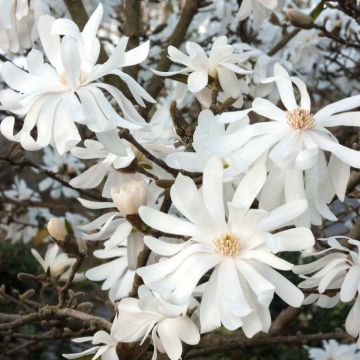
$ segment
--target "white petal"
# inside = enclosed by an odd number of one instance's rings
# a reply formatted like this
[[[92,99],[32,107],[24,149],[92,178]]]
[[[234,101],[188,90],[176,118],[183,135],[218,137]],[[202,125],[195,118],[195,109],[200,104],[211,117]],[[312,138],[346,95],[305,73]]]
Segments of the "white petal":
[[[222,161],[218,158],[211,158],[206,164],[203,176],[203,185],[202,189],[203,191],[204,202],[207,209],[212,218],[210,221],[213,221],[217,225],[219,229],[226,229],[225,219],[225,215],[223,193],[223,166]]]
[[[275,209],[271,212],[269,216],[260,221],[259,225],[259,229],[266,231],[271,231],[279,228],[286,225],[294,220],[299,216],[304,213],[308,206],[306,200],[297,200],[289,202]]]
[[[293,88],[292,83],[288,74],[284,67],[283,67],[277,62],[274,66],[274,76],[277,77],[276,82],[280,96],[281,100],[286,108],[290,111],[295,109],[298,107],[296,102]]]
[[[142,220],[148,225],[153,228],[163,232],[171,234],[175,234],[189,236],[194,236],[198,230],[196,226],[191,223],[176,217],[163,213],[159,211],[145,206],[139,207],[139,214]]]
[[[193,72],[188,76],[188,82],[187,80],[189,90],[192,92],[196,93],[205,88],[208,82],[208,73],[207,69],[203,69],[205,70],[201,70]]]
[[[256,197],[258,195],[266,180],[266,168],[262,165],[258,165],[260,166],[253,167],[244,177],[241,181],[235,192],[231,203],[235,206],[247,209],[249,209]]]
[[[124,67],[128,66],[132,66],[140,63],[146,59],[148,55],[150,46],[150,41],[147,41],[130,50],[125,53],[125,58]]]
[[[356,168],[360,168],[360,151],[350,149],[333,141],[328,138],[313,131],[312,130],[311,135],[320,148],[324,150],[328,151],[332,153],[339,159],[351,166]]]
[[[271,102],[269,100],[261,98],[255,98],[252,104],[252,107],[253,111],[260,115],[273,120],[282,122],[286,123],[287,119],[286,118],[286,113]]]
[[[360,280],[360,268],[357,266],[352,266],[347,273],[344,279],[343,283],[341,287],[340,296],[341,301],[346,302],[352,301],[357,293]]]

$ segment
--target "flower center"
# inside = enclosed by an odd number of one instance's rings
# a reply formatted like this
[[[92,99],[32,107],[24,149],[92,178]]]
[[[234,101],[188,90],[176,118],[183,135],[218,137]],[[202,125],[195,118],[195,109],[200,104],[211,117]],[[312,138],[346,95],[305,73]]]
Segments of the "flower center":
[[[213,243],[215,252],[216,252],[225,256],[233,256],[238,254],[240,249],[239,244],[238,238],[235,234],[231,233],[225,233],[216,238]]]
[[[68,77],[66,72],[64,72],[59,75],[59,80],[63,86],[64,85],[65,87],[69,87]],[[86,80],[87,78],[87,74],[83,71],[80,72],[79,81],[79,85],[83,84]]]
[[[289,125],[296,129],[303,130],[305,130],[309,128],[313,128],[315,125],[315,120],[313,114],[311,114],[308,110],[300,109],[302,108],[297,108],[297,109],[290,111],[287,112],[287,121]]]

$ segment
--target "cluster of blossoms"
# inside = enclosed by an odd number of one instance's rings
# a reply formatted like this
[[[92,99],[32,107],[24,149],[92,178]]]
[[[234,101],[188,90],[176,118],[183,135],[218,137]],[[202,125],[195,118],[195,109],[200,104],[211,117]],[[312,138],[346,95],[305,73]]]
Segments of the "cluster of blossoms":
[[[319,108],[319,101],[312,101],[306,85],[300,76],[293,76],[289,63],[267,55],[264,51],[243,43],[234,43],[224,35],[214,39],[209,51],[192,40],[185,43],[186,54],[172,45],[168,47],[168,57],[175,66],[184,66],[174,71],[151,70],[158,76],[174,78],[187,84],[183,88],[196,98],[200,109],[193,125],[182,117],[173,129],[170,112],[158,110],[145,117],[141,109],[157,102],[124,68],[140,64],[148,58],[151,43],[147,41],[127,51],[128,37],[122,36],[106,61],[100,61],[101,44],[97,33],[103,17],[103,5],[97,7],[82,30],[72,20],[52,17],[48,6],[42,0],[22,1],[10,0],[4,5],[0,0],[0,49],[13,52],[28,49],[25,70],[8,61],[2,64],[1,75],[6,87],[0,93],[1,110],[7,113],[0,123],[1,135],[30,151],[43,150],[43,166],[36,171],[61,175],[61,187],[56,176],[43,179],[39,184],[39,191],[48,191],[53,199],[76,197],[91,221],[72,225],[78,248],[87,251],[86,243],[97,246],[92,255],[101,262],[73,276],[76,281],[102,282],[101,289],[107,291],[116,311],[110,332],[98,331],[92,336],[73,339],[76,343],[91,342],[94,346],[79,353],[62,355],[69,360],[92,354],[94,359],[117,360],[118,343],[152,343],[154,350],[153,360],[160,351],[173,360],[182,358],[183,344],[197,345],[201,335],[223,327],[231,331],[239,329],[249,338],[261,332],[268,332],[272,323],[270,310],[275,294],[287,305],[295,307],[313,303],[326,309],[340,302],[354,302],[345,324],[346,332],[357,339],[360,332],[360,241],[346,238],[315,239],[310,226],[338,219],[329,207],[335,197],[344,201],[352,167],[360,170],[360,152],[341,144],[331,127],[360,127],[360,95],[356,94]],[[76,260],[61,247],[68,237],[65,220],[51,219],[47,229],[56,243],[49,246],[43,258],[35,248],[32,253],[47,275],[67,281]],[[254,28],[259,28],[270,15],[284,6],[284,1],[244,0],[237,12],[238,22],[251,17]],[[358,359],[357,347],[324,343],[324,349],[309,349],[310,359]],[[13,202],[40,202],[40,197],[21,180],[3,194]],[[284,253],[299,253],[322,257],[309,264],[295,265],[284,259]],[[286,53],[298,69],[307,70],[299,53],[295,51]],[[297,286],[284,275],[292,271],[304,280]],[[5,237],[15,239],[19,231],[16,227]],[[308,39],[304,52],[317,46]],[[314,247],[326,242],[326,247],[315,253]],[[23,34],[30,24],[35,27],[32,33]],[[314,291],[306,299],[301,289]],[[184,140],[184,131],[191,141]]]

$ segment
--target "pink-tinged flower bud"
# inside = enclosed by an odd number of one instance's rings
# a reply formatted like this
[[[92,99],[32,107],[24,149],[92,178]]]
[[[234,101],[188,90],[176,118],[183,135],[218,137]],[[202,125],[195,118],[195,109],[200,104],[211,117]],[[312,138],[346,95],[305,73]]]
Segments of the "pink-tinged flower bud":
[[[313,21],[312,17],[306,14],[299,10],[295,9],[289,9],[287,13],[288,16],[292,24],[297,27],[304,29],[309,29],[313,28]]]
[[[123,216],[131,215],[137,213],[140,206],[144,205],[146,203],[148,190],[147,185],[143,180],[129,180],[119,187],[113,187],[111,190],[112,198],[115,205]]]
[[[47,228],[48,231],[51,237],[58,241],[65,241],[65,239],[68,234],[64,218],[51,218],[48,223]]]

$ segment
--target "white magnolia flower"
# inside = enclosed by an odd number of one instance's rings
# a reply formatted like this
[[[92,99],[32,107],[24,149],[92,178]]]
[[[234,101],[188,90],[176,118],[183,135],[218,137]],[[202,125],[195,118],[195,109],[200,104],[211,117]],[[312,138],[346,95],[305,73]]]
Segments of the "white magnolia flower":
[[[356,300],[352,308],[347,317],[345,325],[346,330],[352,337],[358,337],[360,332],[360,300],[359,296],[360,282],[360,241],[351,239],[346,237],[333,237],[326,239],[319,239],[327,242],[329,248],[313,255],[326,255],[311,263],[302,265],[298,265],[293,268],[294,272],[301,275],[305,280],[299,284],[300,288],[314,289],[321,295],[313,294],[307,300],[307,304],[317,300],[317,305],[323,307],[333,307],[339,298],[343,302],[350,302]],[[334,298],[324,297],[323,293],[327,290],[335,290],[339,290],[338,296]],[[351,249],[342,245],[339,240],[346,240],[347,244],[353,248]],[[358,347],[360,343],[358,339]]]
[[[45,273],[55,277],[61,276],[60,277],[61,280],[66,280],[69,275],[71,270],[71,266],[75,263],[76,259],[72,258],[69,258],[67,254],[61,251],[57,244],[49,245],[44,258],[42,258],[38,251],[34,249],[30,249],[32,254],[42,267]],[[75,281],[83,280],[84,276],[79,273],[75,275]]]
[[[128,295],[132,289],[138,255],[142,251],[144,244],[143,239],[143,235],[133,230],[132,225],[124,218],[125,214],[121,213],[117,207],[116,203],[121,202],[121,196],[117,196],[116,192],[112,190],[112,196],[116,195],[112,202],[99,202],[79,199],[82,205],[90,209],[112,209],[114,210],[104,214],[85,225],[77,226],[82,233],[81,237],[85,240],[90,241],[104,241],[104,249],[94,251],[94,256],[100,259],[108,259],[108,261],[87,271],[86,274],[87,278],[93,281],[104,281],[102,285],[102,290],[109,290],[109,297],[112,302]],[[151,184],[147,194],[146,203],[154,205],[162,189],[160,189]]]
[[[34,42],[38,37],[37,27],[36,29],[37,22],[40,16],[49,13],[49,8],[43,0],[6,0],[0,2],[0,49],[9,52],[16,53],[32,47]]]
[[[360,360],[360,352],[358,352],[356,344],[340,344],[334,340],[328,341],[323,341],[323,348],[308,348],[309,356],[310,360],[333,360],[337,359],[342,360]]]
[[[104,249],[96,250],[93,254],[96,258],[109,260],[107,262],[89,269],[85,274],[88,279],[92,281],[104,281],[101,288],[103,290],[109,290],[109,297],[111,302],[128,296],[132,289],[135,275],[137,257],[143,248],[144,244],[143,239],[143,235],[137,232],[133,232],[132,226],[128,222],[124,222],[119,225],[111,236],[104,244]]]
[[[314,241],[311,231],[305,228],[299,228],[280,231],[273,235],[269,232],[290,224],[303,213],[307,205],[304,200],[295,201],[270,212],[250,208],[266,178],[266,169],[262,166],[254,168],[241,181],[226,212],[223,197],[223,165],[219,158],[211,158],[206,166],[204,173],[202,191],[197,190],[195,183],[189,178],[179,174],[171,190],[172,203],[187,219],[178,218],[148,207],[140,207],[139,213],[143,221],[153,228],[169,234],[174,234],[192,237],[187,241],[175,244],[148,236],[144,238],[145,243],[151,250],[160,255],[170,257],[155,264],[138,269],[138,273],[153,290],[163,294],[169,292],[169,299],[178,305],[184,305],[189,299],[200,280],[209,270],[213,270],[205,288],[200,307],[200,319],[202,332],[211,331],[223,324],[227,328],[233,330],[242,326],[245,333],[249,337],[260,331],[267,331],[271,322],[268,308],[275,292],[290,305],[297,307],[303,302],[303,295],[300,290],[274,269],[281,270],[290,270],[293,265],[272,254],[281,251],[298,251],[311,247]]]
[[[286,1],[283,0],[242,0],[241,6],[237,15],[237,20],[242,21],[252,15],[254,22],[253,24],[254,28],[259,28],[267,17],[269,17],[271,13],[275,10],[280,10]]]
[[[188,171],[203,172],[207,161],[213,156],[213,152],[208,148],[207,144],[215,141],[220,137],[228,135],[248,125],[249,123],[249,119],[246,115],[239,121],[233,123],[226,127],[216,119],[220,117],[214,115],[209,109],[205,109],[199,114],[197,126],[194,133],[192,146],[195,152],[176,151],[171,153],[166,157],[166,161],[169,166],[179,169],[184,169]],[[229,180],[232,176],[232,168],[228,166],[227,157],[228,153],[224,152],[221,157],[222,161],[226,166],[224,178]]]
[[[121,342],[129,342],[144,341],[150,333],[154,349],[153,359],[157,359],[157,351],[164,353],[172,360],[177,360],[181,359],[182,349],[182,341],[190,345],[196,345],[200,339],[199,331],[195,324],[186,314],[187,306],[179,306],[171,304],[161,297],[156,295],[143,285],[138,288],[139,299],[132,298],[128,298],[121,300],[118,306],[118,325],[115,332],[115,337]]]
[[[11,200],[22,202],[20,201],[30,200],[36,202],[36,201],[40,201],[40,198],[39,194],[32,189],[28,187],[27,183],[22,179],[21,179],[17,176],[15,176],[14,182],[11,188],[11,189],[4,191],[4,195],[8,198],[13,199]]]
[[[100,43],[96,35],[103,13],[102,7],[100,4],[81,33],[75,23],[67,19],[56,19],[47,15],[40,18],[38,26],[40,40],[50,64],[44,62],[41,52],[34,48],[27,56],[27,72],[8,62],[2,66],[2,76],[5,82],[12,90],[8,89],[2,92],[0,98],[3,108],[19,116],[25,116],[23,126],[19,133],[14,134],[14,117],[7,117],[1,123],[1,133],[10,140],[20,142],[26,150],[36,150],[51,144],[62,154],[70,149],[81,140],[80,135],[74,122],[86,125],[91,131],[102,134],[100,141],[113,141],[114,134],[111,130],[119,126],[132,129],[139,128],[145,124],[144,120],[123,93],[112,85],[96,81],[105,75],[112,74],[123,80],[139,105],[145,106],[143,99],[154,102],[150,95],[133,79],[121,70],[122,67],[138,64],[148,56],[149,41],[125,53],[128,37],[122,37],[113,53],[104,64],[96,64],[100,50]],[[122,110],[122,117],[117,113],[104,95],[108,93]],[[37,127],[37,140],[31,136],[31,131]]]
[[[84,142],[85,147],[78,147],[76,146],[71,149],[71,154],[80,159],[86,160],[93,159],[100,159],[97,163],[89,167],[82,173],[70,180],[70,185],[76,188],[87,189],[97,187],[106,177],[106,181],[102,187],[102,197],[111,198],[111,188],[120,186],[123,183],[131,178],[134,178],[134,174],[126,172],[121,172],[121,169],[126,168],[134,161],[135,155],[129,144],[123,140],[121,141],[126,149],[126,155],[124,156],[110,152],[101,142],[95,140],[87,139]]]
[[[68,153],[61,155],[59,155],[55,149],[53,150],[50,148],[44,148],[43,164],[43,168],[50,171],[54,173],[60,174],[64,180],[69,181],[72,176],[76,175],[79,171],[85,167],[85,164],[70,154]],[[64,186],[54,179],[47,177],[39,182],[39,190],[43,192],[43,191],[50,190],[50,194],[54,199],[58,199],[62,195],[69,198],[78,196],[78,192],[70,188]]]
[[[294,68],[307,74],[311,74],[312,70],[316,64],[322,64],[324,60],[323,54],[321,50],[321,46],[327,40],[319,36],[319,32],[314,29],[301,30],[289,43],[289,47],[284,48],[284,55],[293,66]]]
[[[218,137],[213,143],[208,145],[214,155],[226,151],[230,154],[227,159],[231,167],[239,173],[247,170],[254,162],[263,157],[267,157],[270,171],[275,168],[274,177],[270,175],[260,200],[260,206],[269,210],[285,202],[300,198],[306,198],[311,206],[308,213],[304,215],[303,224],[308,226],[311,222],[317,225],[321,224],[321,216],[332,220],[336,219],[327,206],[335,194],[343,201],[350,173],[350,166],[360,168],[360,152],[348,148],[340,144],[327,128],[337,126],[359,126],[360,112],[344,112],[360,105],[360,95],[351,97],[326,106],[315,114],[311,113],[310,98],[305,85],[301,80],[295,77],[290,77],[284,68],[277,63],[274,68],[274,78],[270,78],[266,82],[275,81],[286,111],[282,110],[266,99],[258,98],[254,100],[252,109],[257,113],[272,120],[267,122],[259,122],[233,133],[229,136]],[[300,105],[296,102],[292,82],[298,87],[301,95]],[[235,115],[227,119],[224,113],[221,121],[230,122],[236,120]],[[331,152],[330,161],[326,161],[325,152]],[[239,112],[239,120],[244,112]],[[284,172],[277,170],[281,168]]]
[[[92,336],[78,338],[72,339],[73,342],[78,343],[91,342],[94,346],[86,350],[79,353],[69,354],[62,354],[63,357],[67,359],[73,359],[82,358],[85,356],[95,354],[91,359],[93,360],[101,358],[103,360],[118,360],[116,348],[118,342],[114,336],[114,334],[118,326],[118,318],[119,317],[115,316],[111,329],[110,334],[102,330],[98,331]]]
[[[207,86],[209,76],[214,79],[218,79],[223,90],[229,96],[237,99],[240,95],[240,88],[238,85],[238,80],[236,74],[243,75],[251,73],[250,71],[238,66],[248,60],[252,52],[251,50],[240,53],[235,53],[232,45],[228,44],[227,36],[221,36],[215,40],[208,57],[203,49],[199,44],[192,42],[187,42],[186,47],[187,55],[183,53],[173,46],[168,46],[168,52],[170,60],[177,63],[187,66],[179,71],[163,72],[152,70],[157,74],[161,76],[170,76],[178,74],[189,74],[187,82],[189,91],[196,93],[202,90]]]

